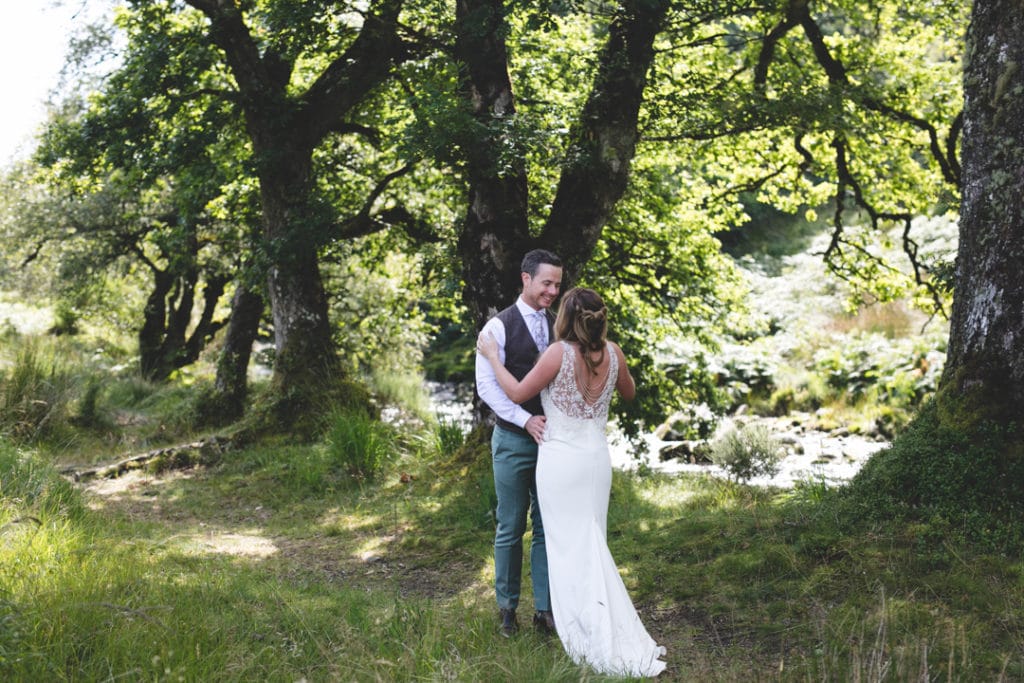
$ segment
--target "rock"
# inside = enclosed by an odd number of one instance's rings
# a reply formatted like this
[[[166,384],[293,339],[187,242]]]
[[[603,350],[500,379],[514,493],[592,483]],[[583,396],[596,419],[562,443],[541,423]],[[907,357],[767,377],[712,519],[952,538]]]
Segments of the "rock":
[[[692,442],[684,441],[678,443],[674,443],[661,448],[659,451],[659,461],[664,462],[671,460],[692,464],[712,464],[709,455],[709,450],[706,446],[702,448],[700,444]]]

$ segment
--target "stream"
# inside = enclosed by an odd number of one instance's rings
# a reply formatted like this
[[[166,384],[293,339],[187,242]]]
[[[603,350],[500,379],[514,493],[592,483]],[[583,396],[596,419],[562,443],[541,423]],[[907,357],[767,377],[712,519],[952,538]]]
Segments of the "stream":
[[[723,418],[719,433],[741,423],[763,425],[784,446],[786,454],[779,464],[779,471],[773,476],[751,477],[749,484],[791,489],[795,483],[808,480],[823,481],[832,485],[842,484],[852,478],[872,455],[888,446],[889,442],[839,429],[828,432],[804,427],[810,416],[801,413],[783,417],[740,416]],[[702,473],[728,479],[729,473],[715,464],[684,462],[674,457],[662,459],[663,450],[679,446],[685,442],[664,440],[653,433],[646,434],[647,454],[635,458],[626,439],[612,427],[609,436],[612,466],[620,470],[634,470],[643,465],[654,471],[666,473]],[[440,419],[468,427],[470,423],[472,386],[430,382],[428,387],[432,403]]]

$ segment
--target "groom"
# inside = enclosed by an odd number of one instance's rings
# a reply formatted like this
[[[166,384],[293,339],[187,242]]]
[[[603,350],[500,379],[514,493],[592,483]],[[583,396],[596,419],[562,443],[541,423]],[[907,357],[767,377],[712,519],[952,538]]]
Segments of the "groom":
[[[539,396],[518,406],[500,388],[488,361],[478,354],[476,358],[475,374],[478,394],[496,415],[497,421],[492,437],[492,461],[497,499],[497,525],[494,547],[495,585],[502,635],[511,638],[518,630],[516,611],[519,602],[523,554],[522,541],[529,511],[533,527],[530,556],[535,612],[532,623],[542,632],[554,633],[554,622],[549,597],[547,560],[543,527],[537,500],[535,477],[538,446],[543,436],[545,422]],[[483,328],[495,337],[503,365],[519,380],[524,378],[553,337],[553,317],[549,309],[559,294],[563,268],[559,258],[551,252],[538,249],[526,253],[521,264],[522,292],[516,302],[489,320]]]

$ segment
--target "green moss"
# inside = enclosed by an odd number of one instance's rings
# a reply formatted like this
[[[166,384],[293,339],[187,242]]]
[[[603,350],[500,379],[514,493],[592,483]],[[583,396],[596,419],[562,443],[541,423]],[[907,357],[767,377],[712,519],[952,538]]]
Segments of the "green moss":
[[[324,432],[326,416],[336,411],[360,412],[372,417],[378,417],[378,410],[373,406],[369,390],[363,385],[347,378],[322,380],[303,386],[293,385],[287,390],[271,387],[255,399],[252,410],[240,424],[234,438],[240,445],[269,435],[285,433],[309,442]]]
[[[939,421],[945,427],[956,432],[969,433],[979,429],[988,423],[1007,424],[1020,420],[1021,406],[1006,398],[1017,393],[1009,384],[1009,373],[1003,368],[989,368],[970,363],[965,364],[944,378],[935,398]]]
[[[930,524],[947,524],[949,533],[1001,548],[1020,547],[1024,539],[1018,527],[1019,518],[1024,511],[1024,442],[1019,422],[991,419],[1004,411],[988,404],[979,390],[956,397],[949,393],[929,403],[889,448],[875,455],[841,494],[848,521],[855,523],[896,518],[928,520]]]

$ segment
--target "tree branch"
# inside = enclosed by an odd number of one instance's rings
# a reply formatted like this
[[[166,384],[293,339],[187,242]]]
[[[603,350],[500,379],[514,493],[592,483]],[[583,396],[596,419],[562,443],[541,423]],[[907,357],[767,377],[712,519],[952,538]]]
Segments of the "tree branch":
[[[397,170],[390,173],[380,180],[367,197],[358,213],[339,224],[335,232],[336,237],[343,239],[353,239],[375,233],[394,226],[400,227],[411,237],[420,242],[436,242],[441,239],[430,229],[429,224],[417,218],[403,206],[393,206],[374,214],[371,209],[381,195],[394,180],[410,173],[415,167],[415,163],[410,163]]]
[[[185,0],[187,4],[204,13],[210,21],[210,35],[213,40],[224,52],[232,72],[239,86],[243,103],[247,100],[254,101],[263,99],[269,94],[270,84],[277,82],[260,55],[258,47],[243,19],[242,13],[235,2],[226,0]],[[283,96],[284,84],[280,84],[276,89],[279,96]]]
[[[568,156],[573,161],[563,169],[551,210],[540,240],[555,250],[563,259],[563,286],[571,286],[590,257],[604,227],[625,190],[639,134],[637,122],[649,71],[655,56],[653,45],[666,20],[669,2],[654,0],[623,0],[608,29],[608,36],[599,56],[599,65],[593,86],[574,130]]]
[[[302,97],[296,124],[308,131],[306,138],[315,142],[337,127],[339,118],[365,99],[366,95],[386,79],[394,65],[409,57],[407,47],[399,35],[397,19],[402,6],[402,0],[377,0],[372,4],[357,38],[345,51],[326,68]]]

